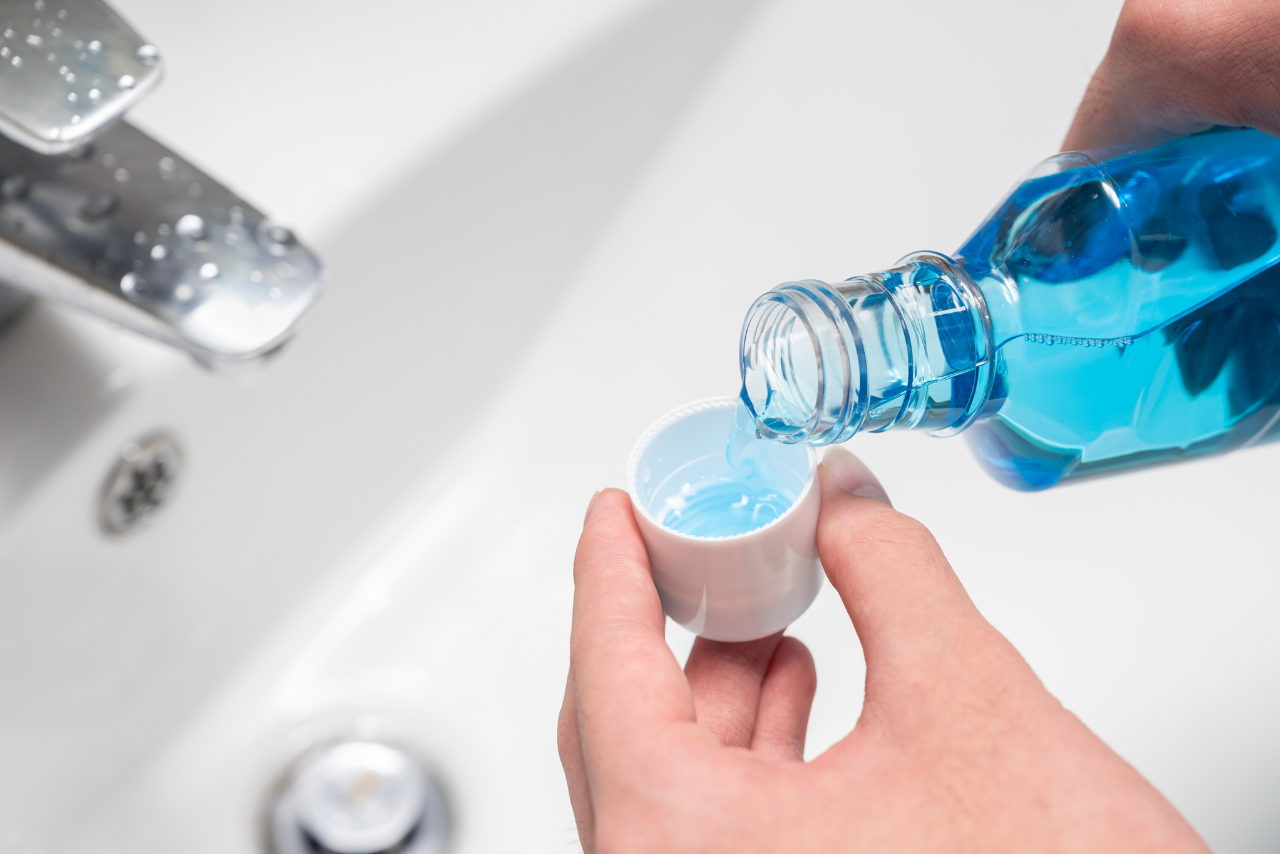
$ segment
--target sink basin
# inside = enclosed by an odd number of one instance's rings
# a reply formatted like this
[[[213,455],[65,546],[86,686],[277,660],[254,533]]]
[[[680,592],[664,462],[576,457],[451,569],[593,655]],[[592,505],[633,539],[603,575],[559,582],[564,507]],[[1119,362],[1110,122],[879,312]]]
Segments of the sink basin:
[[[687,401],[735,391],[738,324],[754,296],[784,279],[840,277],[883,267],[911,249],[953,249],[1021,172],[1054,150],[1088,75],[1106,47],[1116,3],[1077,3],[1070,18],[1010,0],[964,9],[943,3],[850,4],[829,0],[575,0],[394,3],[361,22],[349,3],[227,0],[213,22],[188,4],[122,0],[117,8],[167,52],[169,79],[133,119],[259,204],[291,221],[328,264],[328,290],[291,345],[260,371],[212,375],[155,344],[54,306],[38,305],[0,336],[0,852],[260,852],[266,806],[288,765],[319,742],[348,737],[383,739],[409,748],[445,787],[456,853],[572,850],[577,838],[555,750],[554,725],[566,673],[572,557],[584,507],[594,489],[621,484],[630,444],[657,415]],[[1280,447],[1023,496],[986,481],[962,443],[886,434],[854,441],[900,507],[933,528],[980,608],[1021,650],[1054,693],[1172,799],[1218,852],[1272,852],[1280,845],[1274,802],[1280,791],[1280,627],[1269,607],[1279,593],[1269,486],[1280,473]],[[809,734],[811,755],[845,734],[859,715],[863,663],[857,641],[830,587],[792,630],[813,648],[822,677]],[[182,446],[182,469],[166,507],[138,530],[112,537],[98,526],[100,492],[124,445],[160,431]],[[1046,62],[1043,31],[1052,26],[1059,55]],[[681,656],[692,640],[674,627],[668,639]]]

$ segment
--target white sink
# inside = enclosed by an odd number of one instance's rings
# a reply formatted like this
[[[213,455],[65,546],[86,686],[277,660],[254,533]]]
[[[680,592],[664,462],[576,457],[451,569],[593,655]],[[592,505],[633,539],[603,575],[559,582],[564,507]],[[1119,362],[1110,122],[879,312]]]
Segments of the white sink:
[[[1108,36],[1118,2],[1076,3],[1070,14],[1021,2],[854,4],[833,0],[589,0],[401,2],[362,22],[348,2],[226,0],[215,17],[202,5],[122,0],[117,7],[166,52],[170,76],[135,119],[253,200],[295,222],[328,264],[328,291],[290,348],[264,370],[233,377],[206,374],[180,356],[89,319],[41,305],[0,339],[0,852],[259,852],[264,807],[284,768],[313,743],[368,732],[411,747],[435,768],[453,808],[455,853],[572,850],[576,836],[555,751],[554,724],[566,674],[572,556],[584,506],[595,488],[620,484],[628,448],[648,423],[675,404],[736,390],[738,325],[753,296],[786,278],[844,276],[879,268],[914,248],[953,249],[1021,172],[1054,149]],[[983,612],[1015,642],[1056,695],[1163,790],[1220,852],[1270,852],[1280,847],[1280,678],[1280,562],[1273,556],[1279,448],[1023,496],[986,481],[962,444],[894,434],[854,440],[901,508],[932,526]],[[121,445],[161,429],[178,438],[187,457],[177,495],[147,530],[110,540],[96,526],[97,495]],[[793,630],[813,648],[822,680],[809,734],[816,753],[849,730],[861,706],[862,655],[830,588]]]

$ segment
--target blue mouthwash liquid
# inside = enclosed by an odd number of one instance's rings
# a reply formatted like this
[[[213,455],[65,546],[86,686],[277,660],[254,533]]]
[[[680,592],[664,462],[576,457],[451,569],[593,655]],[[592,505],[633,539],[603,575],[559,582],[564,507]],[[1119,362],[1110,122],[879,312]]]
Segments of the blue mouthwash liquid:
[[[651,504],[660,523],[678,532],[702,537],[720,537],[748,533],[777,519],[793,505],[804,485],[804,479],[790,467],[778,465],[775,444],[758,438],[749,412],[739,403],[731,435],[733,441],[724,453],[693,461],[667,482]]]
[[[757,300],[743,328],[743,398],[761,434],[785,442],[836,443],[864,430],[921,429],[944,436],[963,432],[983,466],[1000,481],[1019,490],[1043,489],[1065,480],[1229,450],[1280,438],[1280,275],[1277,224],[1280,220],[1280,141],[1255,130],[1224,130],[1183,138],[1148,150],[1069,153],[1049,159],[1013,190],[954,256],[917,252],[893,268],[833,285],[812,281],[785,284]]]

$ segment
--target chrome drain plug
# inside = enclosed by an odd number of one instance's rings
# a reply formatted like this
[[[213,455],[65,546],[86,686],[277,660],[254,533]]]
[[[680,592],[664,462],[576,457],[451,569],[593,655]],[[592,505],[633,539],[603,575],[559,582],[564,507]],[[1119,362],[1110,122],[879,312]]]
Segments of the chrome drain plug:
[[[105,482],[100,503],[99,520],[103,530],[110,534],[123,534],[132,530],[142,522],[149,522],[170,497],[181,467],[182,455],[176,440],[166,434],[156,434],[128,444],[121,451],[119,460]]]
[[[406,752],[376,741],[348,741],[319,748],[302,758],[271,809],[269,833],[273,854],[437,854],[443,850],[448,837],[448,814],[442,793],[419,763]]]

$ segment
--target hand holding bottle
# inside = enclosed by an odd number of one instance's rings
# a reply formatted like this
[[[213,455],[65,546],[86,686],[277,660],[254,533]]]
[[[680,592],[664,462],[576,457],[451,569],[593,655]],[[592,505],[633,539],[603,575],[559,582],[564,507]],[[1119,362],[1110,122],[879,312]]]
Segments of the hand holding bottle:
[[[1251,127],[1280,138],[1280,95],[1276,68],[1280,67],[1280,6],[1267,0],[1127,0],[1120,14],[1108,52],[1095,73],[1062,146],[1064,150],[1079,150],[1121,144],[1155,142],[1204,130],[1215,125]]]
[[[805,731],[816,682],[812,661],[801,642],[778,636],[740,645],[697,641],[683,672],[664,640],[664,619],[626,493],[607,489],[591,501],[575,561],[575,595],[570,674],[559,729],[560,751],[584,849],[589,854],[801,852],[940,851],[1027,852],[1046,851],[1202,852],[1208,850],[1168,802],[1048,693],[1016,650],[979,614],[927,529],[891,508],[877,480],[855,457],[836,448],[821,467],[822,509],[817,540],[824,565],[860,637],[868,666],[863,714],[850,735],[809,763],[802,762]]]

